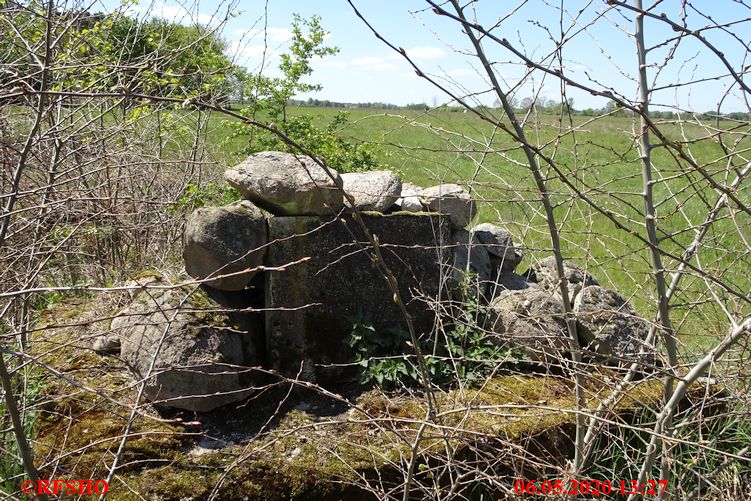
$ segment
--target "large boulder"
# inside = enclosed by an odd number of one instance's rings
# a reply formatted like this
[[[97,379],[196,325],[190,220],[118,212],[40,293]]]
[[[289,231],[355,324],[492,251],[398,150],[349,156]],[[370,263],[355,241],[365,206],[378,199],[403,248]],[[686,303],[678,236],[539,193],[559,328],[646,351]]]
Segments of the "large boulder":
[[[502,272],[513,272],[522,259],[522,253],[515,247],[510,233],[502,227],[489,223],[482,223],[472,228],[471,231],[479,241],[486,249],[490,257],[493,268]]]
[[[396,202],[400,195],[402,187],[399,177],[394,172],[383,170],[385,171],[373,171],[358,173],[347,173],[341,175],[345,192],[351,195],[354,199],[354,206],[361,210],[381,212],[385,212]]]
[[[130,305],[111,321],[111,331],[121,340],[121,357],[130,367],[138,379],[146,379],[145,396],[159,406],[195,411],[209,411],[218,407],[242,400],[251,393],[252,377],[245,366],[258,363],[258,353],[254,346],[262,332],[245,331],[250,323],[237,323],[225,312],[225,307],[213,301],[202,288],[170,287],[164,282],[165,288],[150,288],[147,293],[139,294]]]
[[[452,233],[453,245],[453,266],[451,272],[451,288],[459,288],[463,293],[475,297],[479,294],[484,297],[491,277],[491,267],[490,258],[486,249],[475,236],[464,230],[456,230]]]
[[[150,285],[159,285],[163,278],[160,273],[153,271],[146,271],[122,284],[123,293],[115,295],[116,303],[121,307],[128,305],[140,294],[145,292]],[[121,343],[118,333],[111,330],[96,336],[92,344],[92,350],[101,355],[120,355]]]
[[[521,290],[533,287],[539,287],[536,283],[529,281],[524,277],[512,272],[500,272],[493,275],[488,290],[488,297],[492,300],[509,291]]]
[[[224,177],[231,185],[239,190],[244,198],[275,215],[324,215],[336,213],[343,207],[343,196],[336,183],[315,161],[307,157],[288,153],[271,151],[258,153],[250,156],[243,162],[225,172]],[[329,169],[335,178],[341,183],[341,178],[336,171]]]
[[[500,340],[509,342],[524,349],[531,359],[549,365],[557,365],[566,353],[570,352],[568,335],[564,317],[564,310],[560,298],[555,294],[537,287],[518,290],[512,290],[499,296],[490,303],[488,312],[489,330]]]
[[[542,288],[550,290],[554,292],[559,292],[560,283],[556,267],[555,256],[550,256],[532,264],[532,269],[527,271],[526,275],[530,280],[538,283]],[[569,296],[572,305],[580,291],[585,287],[593,285],[599,285],[599,281],[587,271],[574,263],[568,262],[564,262],[564,275],[567,281]]]
[[[303,217],[274,217],[269,220],[270,240],[276,242],[269,249],[267,264],[271,267],[285,267],[279,271],[268,271],[266,277],[266,348],[269,365],[284,374],[324,384],[339,384],[356,374],[355,354],[346,341],[358,318],[372,326],[374,336],[396,330],[406,331],[407,327],[401,309],[393,300],[393,294],[384,275],[372,260],[373,249],[351,214],[345,218]],[[363,215],[363,222],[379,239],[381,255],[397,281],[401,297],[418,333],[430,332],[435,322],[435,300],[440,295],[442,270],[450,256],[442,244],[450,240],[448,221],[431,214],[398,214],[384,215],[368,213]]]
[[[423,189],[411,183],[402,183],[402,187],[400,197],[396,202],[399,210],[409,212],[421,212],[426,210],[420,201],[419,195]]]
[[[629,303],[618,293],[600,286],[594,285],[583,288],[576,298],[573,309],[580,327],[581,334],[588,342],[587,348],[600,354],[613,357],[625,363],[637,360],[645,361],[652,358],[654,350],[644,346],[644,340],[649,330],[649,324],[645,319],[641,318]]]
[[[456,229],[461,229],[468,225],[476,213],[476,207],[474,202],[464,188],[456,184],[444,184],[424,189],[419,193],[420,202],[431,211],[442,213],[448,215],[452,227]]]
[[[183,256],[187,273],[198,280],[221,275],[230,275],[208,281],[206,284],[217,289],[230,291],[243,289],[258,271],[253,269],[261,266],[266,253],[267,235],[267,225],[265,217],[260,210],[247,200],[221,207],[208,207],[196,209],[189,217],[186,223]]]

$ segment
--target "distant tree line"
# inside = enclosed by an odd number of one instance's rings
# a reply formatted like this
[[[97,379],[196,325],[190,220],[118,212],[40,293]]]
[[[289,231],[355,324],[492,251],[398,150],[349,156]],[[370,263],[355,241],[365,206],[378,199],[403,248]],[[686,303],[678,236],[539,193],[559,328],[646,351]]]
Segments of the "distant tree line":
[[[395,104],[382,102],[360,102],[354,103],[333,101],[326,99],[322,100],[313,98],[309,98],[306,100],[302,100],[292,99],[288,101],[288,106],[297,107],[311,107],[334,108],[343,108],[356,109],[360,108],[365,109],[371,108],[376,109],[398,109],[402,107]]]
[[[563,103],[541,97],[531,98],[513,99],[512,103],[515,110],[519,112],[526,112],[532,109],[538,113],[545,114],[551,114],[570,113],[575,116],[593,117],[607,114],[612,116],[623,117],[632,117],[633,113],[618,106],[615,101],[610,101],[600,108],[575,109],[573,97]],[[359,102],[355,103],[334,101],[326,99],[307,98],[307,100],[289,99],[287,105],[291,107],[312,107],[358,109],[401,109],[421,111],[433,110],[449,112],[462,112],[467,109],[462,106],[444,104],[433,107],[424,102],[401,105],[383,102]],[[707,111],[695,115],[704,121],[717,119],[747,121],[751,118],[749,113],[739,112],[723,113],[719,114],[715,111]],[[688,112],[677,112],[666,110],[651,110],[650,115],[653,119],[664,120],[672,120],[677,119],[681,116],[685,117]],[[482,110],[500,108],[500,104],[496,102],[493,107],[481,106]]]

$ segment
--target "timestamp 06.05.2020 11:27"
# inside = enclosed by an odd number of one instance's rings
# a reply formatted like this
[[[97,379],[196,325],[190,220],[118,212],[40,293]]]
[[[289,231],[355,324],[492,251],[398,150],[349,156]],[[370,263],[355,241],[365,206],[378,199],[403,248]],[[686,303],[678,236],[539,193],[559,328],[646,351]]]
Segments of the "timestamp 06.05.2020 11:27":
[[[637,480],[599,480],[595,479],[583,480],[570,479],[536,480],[517,479],[514,483],[514,490],[517,494],[544,495],[614,495],[618,494],[627,495],[636,494],[650,496],[664,493],[668,486],[668,480],[647,480],[641,483]]]

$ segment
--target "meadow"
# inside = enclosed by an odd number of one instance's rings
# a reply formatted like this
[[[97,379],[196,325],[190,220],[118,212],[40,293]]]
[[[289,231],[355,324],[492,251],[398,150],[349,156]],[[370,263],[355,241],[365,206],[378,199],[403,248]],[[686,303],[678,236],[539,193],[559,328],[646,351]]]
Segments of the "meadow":
[[[562,237],[564,256],[589,269],[603,284],[621,292],[644,316],[655,317],[654,280],[648,248],[638,236],[646,237],[642,175],[636,139],[639,121],[626,116],[574,117],[530,114],[524,126],[529,140],[554,163],[560,174],[543,164]],[[348,140],[373,144],[384,167],[399,172],[404,180],[422,186],[456,182],[470,189],[478,204],[477,222],[492,222],[507,227],[524,249],[525,259],[518,269],[525,270],[532,261],[550,254],[550,239],[538,192],[520,146],[509,135],[470,112],[442,111],[347,109],[348,122],[337,131]],[[652,152],[654,175],[653,187],[661,249],[667,253],[664,264],[669,273],[677,267],[676,259],[691,242],[719,193],[707,181],[673,153],[658,145]],[[751,143],[730,120],[708,125],[688,116],[680,121],[657,121],[658,128],[669,140],[682,142],[688,155],[715,181],[729,184],[737,166],[732,166],[718,139],[721,131],[723,142],[735,141],[735,149],[746,150]],[[701,276],[687,276],[672,301],[674,321],[691,351],[713,341],[726,330],[727,318],[713,300],[714,293]],[[750,283],[745,272],[750,263],[742,241],[749,236],[747,213],[731,211],[723,214],[712,226],[701,264],[707,271],[729,280],[735,289],[748,292]],[[217,172],[245,158],[249,142],[246,135],[233,135],[236,119],[213,115],[207,129],[207,145],[218,166]],[[342,108],[291,107],[288,116],[308,115],[319,128],[329,124]],[[736,192],[741,200],[750,201],[748,188]],[[577,192],[560,180],[562,174]]]

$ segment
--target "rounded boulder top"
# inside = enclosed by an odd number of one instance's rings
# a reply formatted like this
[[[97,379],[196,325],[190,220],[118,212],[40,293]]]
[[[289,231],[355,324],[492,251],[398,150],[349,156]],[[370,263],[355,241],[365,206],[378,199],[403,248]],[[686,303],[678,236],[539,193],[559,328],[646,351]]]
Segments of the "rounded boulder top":
[[[339,211],[343,206],[343,195],[337,184],[341,185],[341,178],[335,170],[324,168],[311,158],[286,152],[269,151],[253,154],[239,164],[227,170],[224,175],[225,179],[242,194],[244,198],[275,215],[283,216],[304,215],[328,215]]]

